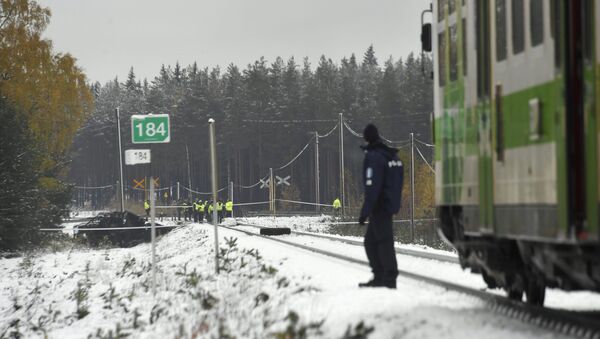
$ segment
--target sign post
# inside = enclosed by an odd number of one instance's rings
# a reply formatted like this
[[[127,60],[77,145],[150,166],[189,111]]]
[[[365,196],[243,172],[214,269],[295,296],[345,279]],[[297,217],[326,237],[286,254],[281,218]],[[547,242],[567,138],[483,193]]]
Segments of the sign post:
[[[151,162],[151,153],[149,149],[132,149],[130,150],[126,150],[125,153],[125,161],[126,165],[147,164]]]
[[[168,114],[158,114],[154,115],[131,115],[132,142],[135,144],[148,143],[166,143],[170,142],[170,120]]]
[[[124,212],[124,191],[123,170],[123,162],[122,157],[123,159],[121,140],[120,114],[120,110],[118,106],[115,111],[117,120],[118,138],[119,151],[120,173],[120,198],[121,212]]]
[[[131,121],[132,143],[137,144],[167,143],[170,142],[170,122],[168,114],[151,115],[131,115]],[[152,266],[152,286],[153,294],[156,295],[156,245],[155,241],[156,235],[155,214],[155,186],[158,182],[158,178],[151,176],[149,181],[150,187],[151,244]],[[130,154],[129,159],[131,164],[144,163],[150,163],[150,150],[129,150]],[[126,154],[126,163],[128,158]]]
[[[217,169],[217,162],[216,149],[214,119],[211,118],[208,120],[209,124],[210,153],[211,165],[212,188],[213,208],[213,216],[212,218],[214,227],[215,245],[215,269],[217,275],[219,272],[219,263],[218,258],[219,254],[218,239],[218,223],[217,200],[218,196]]]

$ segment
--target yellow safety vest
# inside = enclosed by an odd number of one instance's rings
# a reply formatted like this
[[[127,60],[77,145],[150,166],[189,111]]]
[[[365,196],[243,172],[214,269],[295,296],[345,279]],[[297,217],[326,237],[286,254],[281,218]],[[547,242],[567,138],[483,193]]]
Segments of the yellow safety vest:
[[[333,203],[333,208],[337,209],[340,208],[341,208],[341,203],[339,199],[335,199]]]
[[[144,203],[144,208],[145,210],[150,209],[150,205],[146,200]]]
[[[225,205],[226,209],[226,211],[231,212],[233,208],[233,202],[231,201],[227,201]]]
[[[199,210],[200,212],[204,212],[205,206],[205,204],[200,204],[199,206]]]
[[[217,202],[217,211],[222,211],[223,207],[223,204],[219,202],[218,204]]]

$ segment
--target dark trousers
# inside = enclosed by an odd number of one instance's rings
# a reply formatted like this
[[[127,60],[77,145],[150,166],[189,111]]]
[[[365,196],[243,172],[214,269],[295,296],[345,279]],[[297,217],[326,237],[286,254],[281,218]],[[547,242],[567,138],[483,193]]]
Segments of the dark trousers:
[[[370,266],[374,275],[374,280],[387,286],[395,286],[396,278],[398,274],[396,255],[394,246],[393,227],[393,215],[381,210],[375,209],[369,219],[369,223],[365,234],[364,245]]]

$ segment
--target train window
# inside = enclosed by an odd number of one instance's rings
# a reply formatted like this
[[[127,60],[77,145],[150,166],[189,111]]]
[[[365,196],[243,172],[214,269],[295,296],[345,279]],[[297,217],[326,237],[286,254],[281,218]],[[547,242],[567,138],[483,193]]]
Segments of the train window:
[[[583,54],[585,61],[589,64],[593,62],[594,56],[594,47],[593,43],[594,33],[594,24],[593,17],[594,13],[593,0],[584,0],[582,5],[584,9],[582,17],[583,21],[583,27],[584,31],[583,34],[584,38],[583,45]]]
[[[506,15],[506,0],[497,0],[496,3],[496,58],[498,62],[505,60],[507,57],[507,38]]]
[[[544,37],[544,21],[543,4],[543,0],[531,0],[530,5],[530,26],[531,40],[532,46],[537,46],[543,43]]]
[[[550,22],[552,27],[551,31],[551,35],[554,40],[554,49],[555,67],[559,68],[561,64],[561,50],[560,48],[561,42],[560,38],[555,38],[560,36],[560,31],[561,27],[560,20],[560,4],[561,0],[551,0],[550,13]]]
[[[443,32],[438,34],[438,60],[439,86],[442,87],[445,85],[445,78],[446,74],[445,69],[445,61],[446,59],[445,54],[446,56],[445,49],[445,33]]]
[[[462,45],[463,65],[463,74],[467,76],[467,42],[466,19],[462,18],[462,24],[461,28],[462,32]]]
[[[447,0],[448,4],[448,11],[449,15],[453,13],[454,13],[456,5],[455,2],[457,0]]]
[[[438,0],[438,22],[444,20],[445,16],[445,5],[447,1],[448,0]]]
[[[491,45],[489,37],[490,31],[490,3],[487,1],[475,1],[475,22],[476,26],[475,35],[475,41],[477,53],[477,92],[478,98],[489,98],[491,90],[490,77],[491,67],[490,63],[491,59],[490,53]]]
[[[511,13],[512,21],[512,38],[513,54],[517,54],[523,52],[525,47],[524,24],[524,5],[523,0],[512,0],[512,9]]]
[[[453,81],[457,80],[458,72],[458,59],[457,52],[458,48],[457,39],[457,27],[458,26],[454,25],[449,28],[450,38],[449,46],[450,50],[450,58],[449,67],[450,77],[450,81]]]

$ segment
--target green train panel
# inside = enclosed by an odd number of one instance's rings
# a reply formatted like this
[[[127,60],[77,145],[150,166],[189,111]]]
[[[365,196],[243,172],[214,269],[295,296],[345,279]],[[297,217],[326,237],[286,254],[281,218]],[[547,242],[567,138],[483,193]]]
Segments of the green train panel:
[[[598,242],[599,232],[600,183],[598,179],[600,164],[600,108],[594,100],[600,96],[599,5],[599,0],[577,1],[584,9],[579,16],[566,16],[572,9],[568,2],[553,0],[506,0],[484,1],[434,0],[433,40],[434,50],[435,97],[436,187],[436,205],[441,206],[461,206],[461,226],[467,235],[491,235],[513,239],[566,243]],[[568,26],[578,19],[585,23],[581,32],[576,33]],[[583,55],[575,54],[579,48]]]

